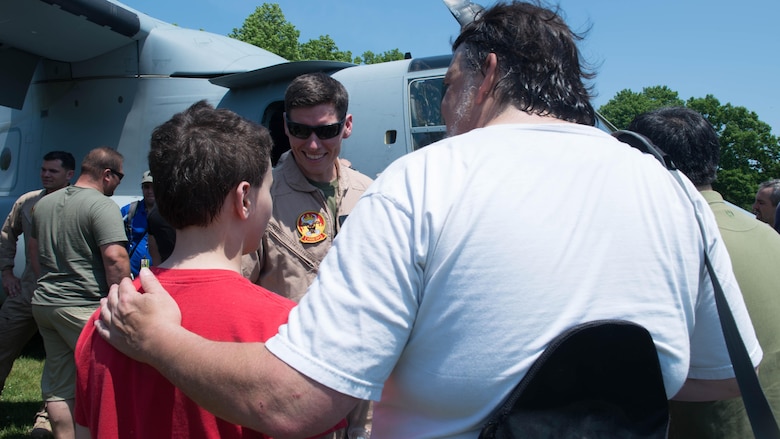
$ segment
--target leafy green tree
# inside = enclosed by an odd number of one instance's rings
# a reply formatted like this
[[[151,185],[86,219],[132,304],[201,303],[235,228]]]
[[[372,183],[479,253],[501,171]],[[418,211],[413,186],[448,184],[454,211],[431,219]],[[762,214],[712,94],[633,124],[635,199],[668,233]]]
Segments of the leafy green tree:
[[[329,60],[347,62],[352,62],[352,55],[350,51],[339,51],[334,41],[328,34],[324,36],[320,36],[317,40],[312,39],[307,42],[300,45],[301,60]]]
[[[245,20],[241,28],[235,28],[228,36],[262,48],[292,61],[301,59],[299,39],[300,33],[295,26],[287,21],[279,5],[275,3],[263,3]]]
[[[744,107],[727,104],[723,105],[710,94],[703,98],[690,98],[687,102],[687,106],[703,114],[719,134],[721,150],[720,170],[714,188],[730,196],[729,200],[747,209],[752,205],[758,184],[764,181],[780,176],[780,145],[777,138],[771,134],[771,127],[758,119],[758,115]]]
[[[363,53],[361,57],[356,57],[353,62],[356,64],[373,64],[386,62],[404,59],[404,54],[400,52],[400,50],[396,48],[389,51],[384,52],[380,54],[376,54],[371,51],[367,51]]]
[[[684,101],[678,97],[678,93],[665,86],[645,87],[641,93],[635,93],[628,89],[625,89],[617,93],[617,95],[597,110],[618,129],[626,129],[635,116],[652,110],[668,106],[684,106]]]
[[[758,119],[758,115],[744,107],[734,106],[729,103],[722,105],[713,95],[708,95],[703,98],[691,98],[684,102],[680,100],[677,93],[664,86],[646,87],[641,93],[635,93],[629,90],[623,90],[605,105],[599,108],[599,112],[619,129],[625,129],[634,117],[644,112],[667,106],[685,106],[702,114],[713,126],[718,134],[721,147],[720,166],[714,188],[723,194],[724,198],[748,210],[752,204],[758,184],[763,181],[780,176],[780,144],[777,137],[771,135],[771,127]]]
[[[722,168],[718,170],[717,179],[713,184],[713,189],[721,193],[725,199],[741,207],[746,210],[751,211],[754,199],[758,186],[761,181],[754,173],[747,173],[738,169],[724,169]]]
[[[241,28],[235,28],[228,36],[262,48],[285,58],[290,61],[313,60],[328,60],[369,64],[403,59],[404,55],[397,49],[390,50],[378,55],[368,51],[353,60],[351,51],[340,51],[334,41],[328,34],[304,43],[299,42],[300,32],[294,25],[287,21],[278,3],[263,3],[245,20]]]

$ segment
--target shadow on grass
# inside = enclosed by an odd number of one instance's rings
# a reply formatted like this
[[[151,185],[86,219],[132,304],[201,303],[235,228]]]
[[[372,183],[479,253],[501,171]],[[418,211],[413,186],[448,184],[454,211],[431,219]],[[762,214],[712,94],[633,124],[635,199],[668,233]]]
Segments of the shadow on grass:
[[[41,402],[10,402],[0,401],[0,413],[3,413],[0,417],[0,436],[4,439],[16,439],[25,438],[29,439],[29,430],[34,420],[35,414],[41,409]]]
[[[10,401],[0,400],[0,439],[29,439],[29,433],[34,421],[35,415],[41,408],[42,404],[40,401]],[[37,360],[44,360],[45,354],[42,338],[37,333],[27,344],[21,353],[22,356]]]

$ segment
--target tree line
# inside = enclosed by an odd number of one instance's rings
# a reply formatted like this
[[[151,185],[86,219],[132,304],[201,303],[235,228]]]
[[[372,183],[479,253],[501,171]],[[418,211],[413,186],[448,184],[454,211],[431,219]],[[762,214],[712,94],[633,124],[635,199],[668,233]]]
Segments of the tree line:
[[[760,121],[757,114],[741,106],[734,106],[729,103],[723,104],[711,94],[701,98],[692,97],[685,101],[680,98],[677,92],[665,86],[654,86],[645,88],[639,93],[626,89],[619,92],[609,101],[597,110],[618,129],[626,129],[634,117],[642,113],[664,107],[674,106],[687,107],[702,114],[714,127],[719,136],[720,144],[720,167],[713,188],[723,195],[725,199],[747,210],[751,209],[760,182],[780,177],[780,139],[771,134],[771,128],[767,123]]]
[[[362,55],[353,57],[352,51],[343,51],[338,48],[334,40],[327,34],[303,43],[299,42],[301,32],[291,23],[287,21],[279,5],[275,3],[264,3],[255,10],[244,22],[241,28],[235,28],[228,36],[262,48],[278,55],[290,61],[315,60],[326,60],[346,62],[358,64],[371,64],[403,59],[404,55],[398,48],[379,53],[365,51]]]
[[[743,107],[720,103],[712,94],[701,98],[690,98],[686,101],[680,98],[678,93],[665,86],[645,87],[639,94],[625,88],[597,110],[618,129],[625,129],[635,116],[644,112],[667,106],[684,106],[699,112],[713,125],[720,137],[721,153],[720,167],[717,179],[713,186],[727,200],[750,211],[759,184],[764,181],[780,177],[780,140],[771,134],[771,126],[759,120],[757,114]],[[287,21],[279,5],[275,3],[263,3],[249,16],[240,28],[235,28],[228,36],[260,47],[292,61],[311,60],[329,60],[363,64],[371,64],[403,59],[404,55],[397,48],[378,53],[367,51],[356,57],[349,51],[340,50],[333,39],[327,35],[301,43],[299,30],[291,23]]]

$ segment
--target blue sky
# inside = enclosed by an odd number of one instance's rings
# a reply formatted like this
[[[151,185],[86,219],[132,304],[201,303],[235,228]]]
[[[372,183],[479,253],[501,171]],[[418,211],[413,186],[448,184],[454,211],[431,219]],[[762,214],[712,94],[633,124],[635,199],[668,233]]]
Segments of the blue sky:
[[[711,94],[721,102],[744,107],[757,113],[760,120],[771,125],[773,134],[780,135],[780,27],[780,0],[744,0],[737,2],[721,0],[658,0],[654,2],[606,0],[559,0],[567,23],[575,30],[590,30],[580,48],[586,59],[596,67],[595,89],[598,94],[593,103],[598,108],[625,88],[639,93],[644,87],[664,85],[679,93],[680,98],[701,97]],[[378,53],[397,48],[416,57],[450,53],[450,40],[457,35],[459,27],[441,0],[398,0],[391,2],[368,0],[277,0],[285,16],[301,33],[301,42],[328,34],[341,50],[350,50],[355,57],[368,50]],[[125,0],[125,4],[146,14],[183,27],[199,29],[226,35],[236,28],[262,3],[245,0]],[[488,6],[496,2],[488,0],[477,3]]]

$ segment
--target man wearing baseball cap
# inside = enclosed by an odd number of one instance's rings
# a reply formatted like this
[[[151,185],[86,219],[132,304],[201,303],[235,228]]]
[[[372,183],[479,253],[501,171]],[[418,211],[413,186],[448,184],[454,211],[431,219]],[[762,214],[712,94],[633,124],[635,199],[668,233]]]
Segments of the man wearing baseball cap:
[[[151,172],[147,170],[142,174],[141,186],[143,199],[135,201],[121,208],[123,219],[128,240],[127,245],[127,250],[130,257],[131,272],[134,278],[137,276],[143,260],[151,261],[148,246],[148,231],[147,214],[155,206],[155,199],[152,187],[153,179]]]

